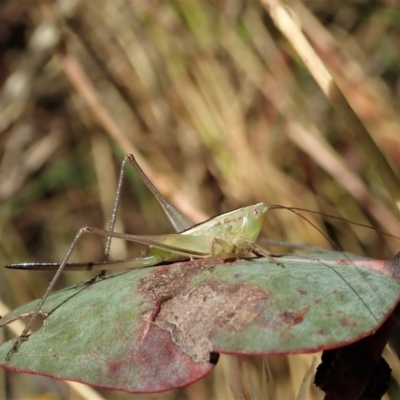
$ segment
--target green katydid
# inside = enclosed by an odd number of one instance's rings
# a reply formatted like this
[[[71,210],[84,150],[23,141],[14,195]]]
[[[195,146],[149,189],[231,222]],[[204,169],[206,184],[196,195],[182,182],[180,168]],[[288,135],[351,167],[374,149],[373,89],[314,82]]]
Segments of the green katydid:
[[[12,264],[5,266],[14,269],[47,270],[57,270],[43,296],[38,303],[21,335],[14,344],[7,357],[9,359],[27,337],[32,322],[40,312],[45,301],[63,271],[90,269],[96,269],[104,271],[122,262],[129,262],[129,269],[143,268],[166,262],[185,260],[193,258],[210,258],[210,267],[212,268],[216,257],[245,257],[253,253],[266,257],[277,266],[284,266],[278,262],[265,250],[254,244],[261,230],[264,213],[271,208],[276,208],[281,206],[268,207],[264,202],[241,208],[219,215],[199,224],[195,224],[186,216],[165,199],[144,173],[132,155],[127,155],[122,162],[116,198],[110,224],[108,230],[91,227],[84,227],[80,229],[71,244],[64,259],[60,264],[52,263],[32,263]],[[126,163],[131,164],[139,174],[146,185],[157,198],[177,233],[171,234],[145,236],[114,232],[114,228],[119,202],[125,167]],[[85,232],[107,237],[105,249],[105,261],[89,263],[67,263],[79,239]],[[108,260],[111,238],[117,238],[144,244],[149,246],[145,257],[112,261]]]

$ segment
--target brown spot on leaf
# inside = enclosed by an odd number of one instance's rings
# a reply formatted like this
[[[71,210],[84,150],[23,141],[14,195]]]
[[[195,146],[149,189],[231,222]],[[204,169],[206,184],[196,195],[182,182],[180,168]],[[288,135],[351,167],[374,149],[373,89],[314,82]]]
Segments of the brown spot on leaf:
[[[199,259],[184,263],[184,267],[181,267],[182,263],[177,263],[172,267],[170,266],[160,267],[143,277],[138,289],[147,296],[151,296],[155,299],[164,301],[172,297],[181,291],[191,280],[195,276],[205,271],[210,270],[210,259]],[[217,258],[214,263],[218,263],[220,262]]]
[[[348,318],[342,318],[341,321],[341,326],[344,327],[349,328],[353,328],[357,327],[357,323],[353,320],[349,320]]]
[[[153,307],[142,314],[142,318],[155,324],[161,328],[170,332],[173,341],[178,345],[195,361],[209,361],[212,345],[208,337],[215,325],[227,330],[241,331],[245,329],[262,310],[257,309],[258,304],[269,298],[268,293],[260,287],[243,282],[235,284],[228,284],[204,281],[194,287],[186,288],[195,276],[209,270],[210,260],[204,259],[190,261],[190,268],[187,263],[181,268],[179,263],[165,268],[161,267],[154,270],[142,279],[139,290],[154,299]],[[230,267],[225,262],[223,268]],[[212,278],[213,271],[209,271]]]
[[[203,282],[185,294],[180,294],[162,304],[160,311],[155,320],[155,324],[164,329],[170,331],[173,341],[181,347],[195,361],[204,361],[209,359],[212,345],[208,337],[216,323],[226,330],[243,331],[258,314],[256,306],[268,297],[267,293],[259,287],[245,283],[233,285]]]
[[[287,324],[291,326],[299,324],[303,322],[304,318],[305,315],[309,308],[309,306],[298,312],[294,312],[286,310],[281,312],[280,315],[281,319]]]

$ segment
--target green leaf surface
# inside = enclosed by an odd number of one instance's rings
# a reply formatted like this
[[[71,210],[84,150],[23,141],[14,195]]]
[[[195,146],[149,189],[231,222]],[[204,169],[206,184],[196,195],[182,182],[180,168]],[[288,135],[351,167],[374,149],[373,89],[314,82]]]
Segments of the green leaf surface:
[[[272,264],[263,258],[228,262],[219,261],[213,270],[209,268],[210,260],[197,260],[117,274],[92,285],[66,289],[50,296],[45,304],[44,310],[50,313],[43,328],[33,333],[8,362],[4,360],[11,346],[11,341],[0,346],[0,366],[10,369],[84,382],[98,386],[134,392],[157,392],[185,386],[201,378],[211,371],[214,365],[210,361],[210,352],[253,354],[299,353],[334,348],[355,341],[371,333],[381,325],[399,301],[398,260],[386,261],[344,258],[343,253],[333,253],[323,259],[321,254],[280,258],[285,268]],[[37,302],[32,302],[12,312],[0,321],[0,326],[5,325],[19,315],[31,311]]]

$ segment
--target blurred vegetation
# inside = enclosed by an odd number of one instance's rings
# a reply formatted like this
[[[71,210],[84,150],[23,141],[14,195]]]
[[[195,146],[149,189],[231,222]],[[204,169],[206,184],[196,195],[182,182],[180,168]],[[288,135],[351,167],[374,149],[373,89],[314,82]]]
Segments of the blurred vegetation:
[[[400,10],[396,1],[375,2],[366,0],[288,2],[288,14],[310,41],[334,79],[328,82],[317,66],[304,62],[293,41],[280,31],[270,2],[231,0],[218,1],[70,0],[44,1],[4,0],[0,5],[0,173],[1,263],[60,261],[79,228],[85,225],[106,227],[111,214],[120,162],[124,154],[133,152],[154,183],[170,201],[197,222],[210,216],[256,202],[305,208],[339,216],[400,236],[399,212],[400,120],[397,111],[400,105]],[[159,395],[134,395],[98,390],[106,399],[222,399],[240,396],[251,399],[248,376],[258,392],[262,385],[262,359],[225,356],[208,378],[190,387]],[[140,234],[173,232],[161,209],[135,174],[129,169],[116,230]],[[307,213],[309,219],[346,250],[373,257],[393,257],[400,245],[378,233]],[[45,378],[1,372],[0,398],[79,398],[64,383]],[[285,210],[268,213],[262,237],[328,247],[332,245],[308,223]],[[277,399],[294,399],[313,360],[313,356],[269,357]],[[0,269],[0,295],[11,308],[42,294],[51,276],[36,272],[11,272]],[[73,260],[102,260],[103,239],[85,236],[74,253]],[[140,252],[139,246],[113,241],[112,257],[116,258]],[[65,274],[58,287],[90,278],[90,274]],[[400,377],[399,366],[388,352],[395,379]],[[323,394],[313,387],[306,398],[319,400]],[[288,250],[271,246],[275,254]]]

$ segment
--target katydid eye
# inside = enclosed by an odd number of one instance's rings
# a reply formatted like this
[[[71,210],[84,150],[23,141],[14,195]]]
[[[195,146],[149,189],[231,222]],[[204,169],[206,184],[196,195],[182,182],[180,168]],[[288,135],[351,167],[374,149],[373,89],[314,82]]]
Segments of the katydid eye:
[[[259,209],[255,209],[253,210],[253,214],[256,218],[260,218],[261,216],[261,211]]]

